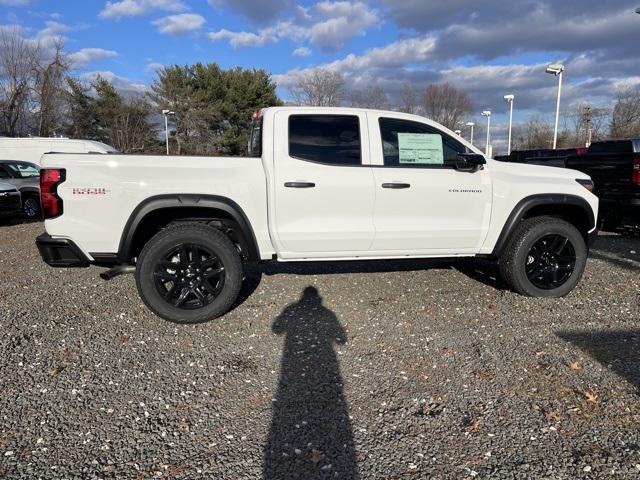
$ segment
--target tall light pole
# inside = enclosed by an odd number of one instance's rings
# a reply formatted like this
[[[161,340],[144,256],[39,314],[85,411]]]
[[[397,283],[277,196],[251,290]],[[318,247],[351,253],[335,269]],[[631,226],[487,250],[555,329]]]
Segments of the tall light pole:
[[[168,122],[168,116],[171,115],[175,115],[175,112],[172,111],[167,109],[163,109],[162,112],[163,116],[164,114],[165,122],[165,128],[166,150],[166,155],[169,155],[169,141]]]
[[[555,126],[554,130],[553,149],[555,150],[557,147],[557,140],[559,117],[560,105],[562,85],[562,78],[564,69],[564,65],[560,64],[551,64],[546,68],[546,73],[554,75],[558,77],[558,89],[556,109]]]
[[[511,154],[512,127],[513,113],[514,95],[512,94],[508,94],[503,97],[510,105],[509,121],[508,136],[508,150],[507,155]]]
[[[491,112],[490,110],[486,110],[481,113],[482,116],[486,116],[487,118],[487,127],[486,144],[485,153],[488,157],[490,154],[489,150],[490,148],[490,130],[491,116]]]
[[[469,126],[471,130],[470,131],[470,142],[473,146],[474,136],[474,129],[475,123],[473,122],[468,122],[467,121],[466,126]]]

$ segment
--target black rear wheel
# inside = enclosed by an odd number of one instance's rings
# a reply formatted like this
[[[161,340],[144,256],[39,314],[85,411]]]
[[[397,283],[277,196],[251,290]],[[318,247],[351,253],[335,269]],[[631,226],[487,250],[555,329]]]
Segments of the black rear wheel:
[[[197,323],[213,319],[227,312],[239,294],[242,281],[242,264],[237,250],[231,241],[220,231],[207,225],[187,224],[169,227],[152,238],[144,248],[138,260],[136,278],[139,292],[146,305],[155,313],[165,319],[179,323]]]

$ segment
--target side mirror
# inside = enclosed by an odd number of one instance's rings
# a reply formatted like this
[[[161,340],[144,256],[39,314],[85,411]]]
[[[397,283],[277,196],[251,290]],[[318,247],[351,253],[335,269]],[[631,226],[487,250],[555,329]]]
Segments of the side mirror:
[[[459,171],[466,172],[474,172],[483,168],[486,163],[486,160],[484,156],[480,154],[472,154],[458,154],[455,164],[455,169]]]

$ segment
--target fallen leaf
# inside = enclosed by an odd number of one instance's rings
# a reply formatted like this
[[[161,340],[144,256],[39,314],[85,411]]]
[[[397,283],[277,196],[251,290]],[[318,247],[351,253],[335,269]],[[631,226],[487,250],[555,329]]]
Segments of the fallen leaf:
[[[553,421],[557,421],[561,420],[561,416],[556,412],[554,411],[550,411],[545,414],[547,420]]]
[[[576,361],[570,363],[570,368],[573,370],[580,370],[582,368],[580,364]]]
[[[49,369],[49,375],[52,376],[56,376],[64,370],[64,367],[53,367]]]
[[[478,431],[480,423],[478,419],[474,418],[471,422],[469,428],[469,432],[474,433],[475,433]]]
[[[544,351],[540,351],[535,353],[536,355],[537,356],[541,356],[546,354],[546,352]]]
[[[321,451],[314,449],[312,449],[311,458],[312,462],[315,464],[319,463],[322,459],[323,456]]]
[[[584,394],[587,400],[588,401],[597,404],[598,402],[598,395],[596,392],[590,391],[586,391]]]

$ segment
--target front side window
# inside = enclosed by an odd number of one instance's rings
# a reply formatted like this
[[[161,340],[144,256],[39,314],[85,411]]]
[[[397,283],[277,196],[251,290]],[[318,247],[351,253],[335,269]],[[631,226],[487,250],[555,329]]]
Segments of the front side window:
[[[295,158],[332,165],[350,166],[361,165],[361,150],[359,120],[357,116],[337,115],[291,115],[289,119],[289,155]]]
[[[466,147],[448,135],[428,125],[406,120],[385,118],[380,118],[379,122],[385,166],[429,168],[443,168],[455,166],[457,156],[461,153],[467,153]]]

